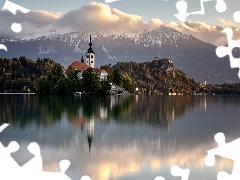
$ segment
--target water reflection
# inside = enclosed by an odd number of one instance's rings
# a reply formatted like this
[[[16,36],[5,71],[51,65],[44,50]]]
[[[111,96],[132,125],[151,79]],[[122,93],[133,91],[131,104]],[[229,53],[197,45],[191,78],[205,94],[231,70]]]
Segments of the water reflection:
[[[53,171],[59,170],[58,163],[61,159],[68,159],[72,162],[70,168],[67,172],[72,179],[80,179],[81,175],[88,174],[94,180],[124,179],[122,180],[153,179],[159,174],[167,179],[174,179],[170,174],[171,165],[177,164],[181,167],[191,169],[190,180],[215,179],[217,172],[223,169],[231,174],[232,162],[218,157],[215,166],[209,170],[204,164],[204,160],[207,150],[216,147],[213,137],[217,132],[221,131],[225,133],[227,141],[240,137],[239,130],[240,123],[239,119],[240,113],[240,97],[234,96],[122,96],[91,97],[87,96],[78,98],[70,97],[23,95],[1,95],[0,99],[1,123],[8,122],[12,125],[0,134],[0,140],[6,146],[10,141],[15,140],[20,143],[21,150],[13,156],[21,164],[26,163],[31,157],[27,150],[27,145],[34,141],[39,142],[44,160],[44,170]]]
[[[189,108],[193,108],[195,105],[200,103],[200,98],[192,96],[122,96],[112,96],[100,97],[96,96],[72,97],[44,96],[30,95],[0,95],[0,102],[1,116],[0,123],[7,122],[13,126],[25,128],[32,124],[47,126],[60,121],[63,116],[66,116],[69,121],[74,125],[83,128],[86,124],[86,122],[93,118],[107,123],[111,119],[119,123],[129,123],[127,124],[135,123],[152,124],[155,126],[165,127],[169,129],[174,121],[175,117],[184,115]]]

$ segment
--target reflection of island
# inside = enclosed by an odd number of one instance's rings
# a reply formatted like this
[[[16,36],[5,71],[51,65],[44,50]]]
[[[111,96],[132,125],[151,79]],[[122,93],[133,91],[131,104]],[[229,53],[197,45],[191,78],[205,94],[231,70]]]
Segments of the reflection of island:
[[[209,97],[197,96],[103,96],[105,97],[98,96],[70,97],[50,96],[24,95],[0,95],[1,123],[9,123],[13,126],[24,128],[32,124],[36,124],[39,126],[49,126],[60,121],[64,117],[75,126],[79,126],[83,130],[89,120],[93,118],[96,121],[100,121],[103,123],[108,123],[113,120],[117,123],[132,124],[138,123],[149,125],[156,127],[163,127],[170,130],[175,119],[185,114],[190,109],[197,105],[202,105],[206,112],[207,105],[209,106],[213,100],[222,102],[225,98],[219,98],[219,99],[208,96]],[[231,98],[235,103],[239,104],[240,102],[234,100],[234,96],[229,96],[228,99]]]

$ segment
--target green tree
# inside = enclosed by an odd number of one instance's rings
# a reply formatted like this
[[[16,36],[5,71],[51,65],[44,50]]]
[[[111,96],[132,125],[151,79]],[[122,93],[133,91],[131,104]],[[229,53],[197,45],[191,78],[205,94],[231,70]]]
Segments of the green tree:
[[[128,75],[123,75],[122,78],[122,84],[123,88],[130,92],[130,93],[134,93],[134,86],[131,79]]]
[[[71,79],[77,79],[78,78],[77,73],[78,75],[78,71],[74,69],[70,66],[69,66],[67,70],[67,76]]]
[[[120,86],[122,86],[122,82],[123,76],[119,67],[117,67],[113,69],[112,74],[112,81],[119,85]]]
[[[93,68],[89,68],[84,71],[83,71],[82,75],[83,79],[83,88],[86,93],[91,94],[97,94],[99,91],[101,87],[100,82],[100,80],[97,74],[95,73]]]

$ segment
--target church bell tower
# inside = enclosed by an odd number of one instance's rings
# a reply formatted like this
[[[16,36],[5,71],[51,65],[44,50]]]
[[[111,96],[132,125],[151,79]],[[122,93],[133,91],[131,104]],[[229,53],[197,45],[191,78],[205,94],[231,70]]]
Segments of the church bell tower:
[[[95,53],[93,52],[91,39],[91,35],[90,34],[90,39],[89,46],[88,50],[86,54],[86,63],[89,67],[94,68],[95,68]]]

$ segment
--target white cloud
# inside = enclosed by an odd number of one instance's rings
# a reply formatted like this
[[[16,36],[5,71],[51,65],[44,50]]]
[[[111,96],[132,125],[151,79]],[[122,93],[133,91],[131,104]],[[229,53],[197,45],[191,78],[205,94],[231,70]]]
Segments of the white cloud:
[[[10,27],[13,22],[21,23],[23,27],[23,31],[19,34],[21,35],[41,33],[45,33],[54,30],[65,30],[74,32],[79,31],[85,31],[89,30],[98,31],[106,31],[135,32],[141,30],[150,30],[154,28],[158,27],[162,25],[173,28],[185,34],[192,35],[197,38],[205,42],[211,43],[217,45],[222,44],[227,42],[225,34],[221,32],[224,28],[220,26],[216,26],[208,25],[203,22],[197,22],[187,21],[184,23],[177,23],[173,22],[167,23],[162,22],[160,19],[152,19],[147,23],[143,22],[143,17],[137,15],[124,13],[103,3],[91,2],[90,4],[83,6],[78,9],[69,12],[65,14],[52,12],[40,11],[30,11],[30,13],[25,14],[18,12],[16,16],[7,11],[0,12],[0,32],[1,36],[17,35],[16,33],[12,32]],[[240,32],[238,28],[231,22],[227,22],[223,19],[217,19],[225,26],[232,27],[234,30],[234,38],[240,38]]]
[[[131,32],[136,31],[142,29],[149,29],[148,24],[147,24],[143,22],[143,18],[140,16],[131,14],[127,14],[118,10],[114,8],[110,8],[109,5],[108,5],[101,3],[92,2],[88,5],[82,6],[81,8],[67,13],[60,19],[57,21],[56,25],[61,28],[65,28],[67,27],[74,31],[96,30],[99,31],[127,31]]]
[[[16,15],[14,15],[11,13],[7,11],[0,11],[0,25],[1,23],[0,30],[0,35],[3,36],[14,36],[18,35],[16,33],[12,32],[11,27],[12,23],[16,22],[22,24],[23,30],[19,35],[33,34],[38,33],[48,32],[52,30],[54,30],[56,20],[62,17],[62,14],[60,13],[49,12],[43,11],[30,11],[29,13],[25,14],[18,11]]]
[[[205,42],[217,45],[226,43],[226,35],[220,31],[222,31],[224,29],[220,26],[218,26],[208,25],[203,22],[197,22],[187,21],[184,23],[178,23],[172,22],[167,24],[167,23],[164,24],[165,26],[170,27],[179,31],[185,34],[191,35]]]

